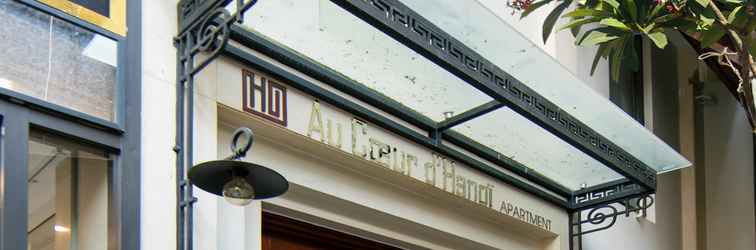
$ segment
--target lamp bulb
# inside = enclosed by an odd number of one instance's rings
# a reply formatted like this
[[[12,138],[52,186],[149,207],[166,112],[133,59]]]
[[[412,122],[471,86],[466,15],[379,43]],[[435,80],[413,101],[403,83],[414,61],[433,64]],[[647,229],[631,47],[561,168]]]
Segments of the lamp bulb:
[[[231,180],[224,185],[223,190],[223,195],[226,201],[234,205],[241,206],[245,206],[251,203],[254,198],[254,188],[243,178],[239,176],[234,176]]]

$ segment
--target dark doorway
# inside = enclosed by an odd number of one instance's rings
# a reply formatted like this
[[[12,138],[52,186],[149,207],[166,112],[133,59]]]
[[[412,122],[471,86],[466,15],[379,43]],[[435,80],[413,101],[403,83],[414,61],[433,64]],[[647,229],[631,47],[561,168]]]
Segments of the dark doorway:
[[[352,249],[375,250],[401,250],[397,248],[355,236],[278,215],[264,212],[262,215],[262,250],[315,250]]]

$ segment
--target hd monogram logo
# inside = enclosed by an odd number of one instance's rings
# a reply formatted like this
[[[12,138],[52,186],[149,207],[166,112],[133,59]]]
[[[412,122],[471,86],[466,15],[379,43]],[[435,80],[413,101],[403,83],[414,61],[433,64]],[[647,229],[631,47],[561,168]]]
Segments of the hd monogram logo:
[[[244,69],[242,69],[243,85],[243,110],[247,112],[266,119],[286,127],[288,122],[287,115],[287,91],[284,86],[272,80],[260,75]]]

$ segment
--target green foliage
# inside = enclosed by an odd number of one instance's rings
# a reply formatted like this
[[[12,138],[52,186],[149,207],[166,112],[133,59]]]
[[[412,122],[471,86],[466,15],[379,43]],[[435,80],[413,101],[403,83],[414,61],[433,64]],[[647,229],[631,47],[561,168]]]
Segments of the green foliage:
[[[717,24],[712,26],[707,30],[703,32],[702,31],[702,35],[700,39],[701,45],[703,47],[709,47],[721,39],[726,33],[726,31],[722,25]]]
[[[563,2],[558,5],[546,18],[544,21],[542,35],[544,43],[547,41],[550,35],[553,28],[563,11],[568,8],[571,4],[573,0],[563,0]],[[545,1],[551,1],[549,0],[542,0]]]
[[[595,72],[596,65],[602,58],[610,61],[612,77],[616,79],[622,66],[634,70],[638,70],[639,64],[636,42],[637,36],[646,36],[657,48],[664,48],[668,45],[667,31],[676,30],[698,35],[703,47],[708,47],[720,41],[727,33],[726,27],[733,27],[748,33],[756,31],[756,17],[753,12],[753,6],[756,0],[577,0],[577,8],[563,14],[574,0],[542,0],[532,3],[520,16],[525,17],[533,11],[554,2],[558,3],[545,20],[542,33],[544,42],[549,38],[559,17],[570,20],[557,30],[571,29],[576,38],[576,44],[583,46],[598,46],[591,68],[591,75]],[[719,22],[709,3],[715,1],[727,19],[726,23]],[[756,51],[756,41],[750,41],[751,51]],[[591,25],[598,28],[583,30],[583,25]]]

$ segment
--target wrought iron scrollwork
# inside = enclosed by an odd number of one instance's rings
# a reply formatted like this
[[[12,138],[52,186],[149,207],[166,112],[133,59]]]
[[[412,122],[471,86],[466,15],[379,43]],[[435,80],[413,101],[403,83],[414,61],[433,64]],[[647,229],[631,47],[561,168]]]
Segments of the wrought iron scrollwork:
[[[242,23],[244,13],[258,2],[255,0],[235,0],[236,10],[233,14],[226,7],[231,0],[208,0],[204,1],[190,0],[186,0],[187,3],[179,4],[182,15],[180,22],[180,33],[175,39],[176,46],[180,57],[181,80],[186,80],[200,71],[217,57],[228,42],[230,38],[230,27],[235,23]],[[204,53],[200,61],[195,61],[195,57],[200,53]],[[195,13],[203,11],[202,13]]]
[[[231,19],[231,15],[229,11],[225,9],[216,9],[208,15],[199,27],[199,32],[200,36],[197,39],[196,43],[198,51],[213,53],[217,53],[225,44],[228,40],[229,35],[228,33],[229,27],[226,22]]]
[[[651,207],[654,203],[654,197],[649,194],[644,194],[638,196],[632,197],[613,203],[604,204],[575,212],[570,223],[571,228],[570,235],[573,241],[581,242],[580,238],[585,235],[605,230],[610,228],[615,225],[619,217],[623,215],[627,217],[634,213],[646,214],[647,209]],[[573,244],[572,250],[581,249],[575,248]],[[587,230],[583,230],[585,226]]]
[[[606,204],[589,209],[585,219],[582,218],[582,212],[578,212],[578,222],[571,222],[573,226],[579,226],[581,227],[587,224],[593,225],[597,227],[584,231],[575,232],[572,236],[580,236],[604,230],[612,227],[616,222],[618,216],[625,215],[625,217],[629,217],[631,213],[638,212],[645,214],[647,209],[653,205],[655,199],[650,195],[645,195],[638,198],[631,198],[616,203]]]

